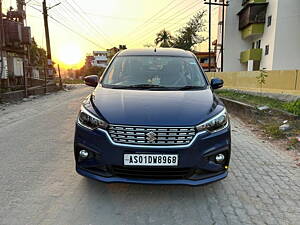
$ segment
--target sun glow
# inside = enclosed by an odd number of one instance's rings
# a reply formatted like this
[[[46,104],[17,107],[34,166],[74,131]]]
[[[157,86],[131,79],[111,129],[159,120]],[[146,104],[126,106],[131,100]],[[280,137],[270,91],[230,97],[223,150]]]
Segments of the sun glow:
[[[75,65],[79,63],[82,59],[82,54],[81,50],[78,45],[77,45],[73,43],[70,43],[63,45],[59,51],[59,61],[60,61],[66,65]]]

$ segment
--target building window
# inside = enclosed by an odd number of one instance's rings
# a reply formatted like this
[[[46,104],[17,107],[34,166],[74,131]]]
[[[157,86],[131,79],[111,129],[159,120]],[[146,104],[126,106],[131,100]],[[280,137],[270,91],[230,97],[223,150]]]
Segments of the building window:
[[[200,63],[208,63],[209,59],[208,61],[208,58],[201,58],[200,61]]]
[[[265,48],[265,55],[268,55],[269,53],[269,45],[266,45]]]
[[[260,48],[261,46],[261,40],[258,40],[256,43],[256,48]]]
[[[255,47],[255,42],[253,42],[252,45],[252,49],[256,48]]]
[[[271,27],[272,17],[272,16],[268,16],[267,23],[268,28],[270,25]]]

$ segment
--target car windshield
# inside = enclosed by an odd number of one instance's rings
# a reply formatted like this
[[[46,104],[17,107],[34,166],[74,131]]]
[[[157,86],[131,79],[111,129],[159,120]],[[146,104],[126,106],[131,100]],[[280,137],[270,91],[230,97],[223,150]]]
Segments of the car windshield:
[[[115,58],[105,75],[101,83],[102,83],[103,87],[114,88],[121,88],[128,89],[126,88],[157,89],[194,89],[205,88],[207,84],[204,76],[195,58],[191,57],[154,56],[120,56]]]

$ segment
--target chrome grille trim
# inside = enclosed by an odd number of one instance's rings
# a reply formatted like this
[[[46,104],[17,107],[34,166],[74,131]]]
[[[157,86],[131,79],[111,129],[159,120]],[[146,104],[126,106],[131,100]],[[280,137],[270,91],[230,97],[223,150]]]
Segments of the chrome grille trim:
[[[162,145],[188,145],[192,141],[196,134],[195,127],[161,127],[143,126],[115,125],[111,124],[108,129],[108,133],[111,138],[115,143],[137,145],[147,145],[151,146]],[[150,132],[153,132],[155,137],[153,141],[146,135]]]

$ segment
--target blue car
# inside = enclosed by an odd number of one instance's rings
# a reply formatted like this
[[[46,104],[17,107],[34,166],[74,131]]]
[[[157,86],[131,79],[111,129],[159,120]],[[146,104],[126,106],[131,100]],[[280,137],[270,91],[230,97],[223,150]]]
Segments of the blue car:
[[[184,50],[168,48],[159,48],[157,49],[146,49],[124,50],[115,55],[101,77],[92,75],[85,78],[85,84],[95,87],[94,91],[83,102],[77,119],[74,146],[74,150],[77,172],[82,175],[96,180],[109,183],[116,182],[151,184],[168,184],[201,185],[220,180],[227,176],[231,150],[230,124],[227,112],[223,104],[215,94],[214,89],[223,87],[223,80],[215,78],[209,82],[194,54]]]

